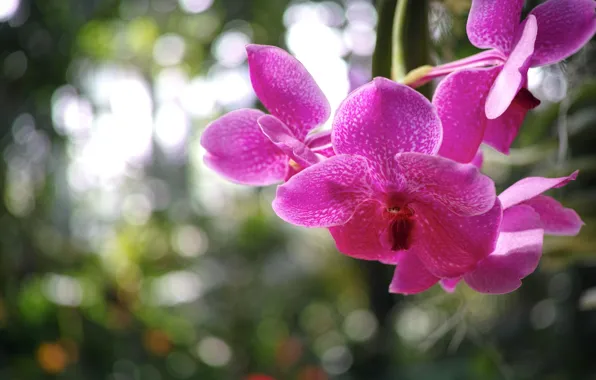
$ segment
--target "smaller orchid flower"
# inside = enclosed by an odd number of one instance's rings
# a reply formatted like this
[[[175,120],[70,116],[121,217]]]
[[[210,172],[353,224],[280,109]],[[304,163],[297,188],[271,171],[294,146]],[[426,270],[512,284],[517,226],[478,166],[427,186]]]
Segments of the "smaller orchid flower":
[[[272,115],[267,115],[260,110],[252,109],[244,109],[233,111],[210,123],[201,137],[201,144],[207,152],[204,158],[206,165],[228,179],[243,184],[261,186],[273,184],[288,178],[304,168],[321,161],[322,157],[334,155],[330,142],[330,131],[308,134],[312,130],[326,121],[330,114],[330,106],[322,91],[301,63],[282,49],[273,46],[255,45],[247,45],[247,51],[251,82],[258,97]]]
[[[481,293],[500,294],[512,292],[521,286],[521,280],[533,272],[537,267],[542,254],[543,234],[574,236],[578,234],[583,224],[575,210],[563,207],[557,200],[540,194],[547,190],[563,186],[577,177],[577,171],[566,177],[554,178],[529,177],[519,181],[498,195],[503,208],[503,217],[499,236],[495,250],[488,256],[479,262],[476,268],[459,277],[440,279],[425,269],[421,262],[410,256],[398,263],[389,291],[396,293],[410,294],[422,292],[440,281],[444,289],[451,293],[462,278],[473,289]]]
[[[528,111],[538,105],[539,101],[527,90],[527,73],[529,68],[556,63],[578,51],[596,33],[596,2],[592,0],[550,0],[533,9],[524,21],[519,22],[524,0],[473,0],[467,24],[467,35],[475,47],[491,49],[468,58],[431,69],[425,79],[449,74],[438,86],[433,99],[443,124],[444,138],[439,154],[463,163],[470,162],[482,141],[507,154]]]
[[[431,103],[420,94],[408,87],[383,78],[377,78],[350,94],[338,108],[332,127],[332,144],[337,155],[301,171],[284,184],[278,187],[273,209],[281,219],[299,226],[329,228],[339,251],[356,258],[394,264],[404,256],[416,257],[432,275],[442,277],[456,277],[470,271],[495,248],[501,216],[501,207],[497,200],[493,181],[479,172],[473,165],[461,164],[436,155],[442,138],[441,123]]]

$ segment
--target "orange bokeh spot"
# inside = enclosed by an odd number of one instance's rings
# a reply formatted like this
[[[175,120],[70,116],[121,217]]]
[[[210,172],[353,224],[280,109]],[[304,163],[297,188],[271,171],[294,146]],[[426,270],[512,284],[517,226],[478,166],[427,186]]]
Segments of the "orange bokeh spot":
[[[282,368],[286,369],[294,365],[301,357],[303,352],[303,348],[302,344],[299,339],[295,338],[288,338],[288,339],[281,341],[277,348],[276,353],[276,360],[278,365]]]
[[[264,374],[251,374],[246,377],[242,380],[274,380],[276,379],[272,377]]]
[[[62,372],[65,368],[68,362],[68,356],[66,352],[61,345],[54,343],[43,343],[38,347],[37,354],[37,360],[40,366],[45,372],[53,374],[57,374]]]
[[[162,331],[158,330],[150,330],[145,332],[144,337],[144,345],[147,350],[153,354],[157,356],[163,356],[167,355],[170,351],[172,347],[171,341],[166,333]]]
[[[301,369],[298,374],[297,379],[298,380],[328,380],[328,377],[324,370],[318,367],[313,366],[309,366]]]

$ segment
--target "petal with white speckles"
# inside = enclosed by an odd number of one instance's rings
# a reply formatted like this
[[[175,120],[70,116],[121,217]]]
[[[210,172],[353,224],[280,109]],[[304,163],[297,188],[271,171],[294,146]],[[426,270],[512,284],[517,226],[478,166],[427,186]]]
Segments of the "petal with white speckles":
[[[521,20],[521,13],[524,0],[473,0],[468,19],[466,28],[468,37],[471,43],[478,48],[495,48],[506,54],[511,50],[516,31]]]
[[[395,154],[403,152],[417,152],[434,155],[438,150],[442,136],[441,123],[432,104],[419,93],[408,87],[383,78],[375,78],[374,80],[351,93],[339,107],[334,119],[332,131],[332,142],[337,154],[350,154],[364,156],[372,162],[376,170],[391,182],[397,181],[393,159]]]
[[[514,291],[521,286],[521,280],[535,270],[542,254],[543,236],[544,232],[541,225],[540,217],[531,207],[524,205],[518,205],[504,211],[501,229],[496,248],[486,259],[482,260],[474,270],[464,276],[465,281],[470,287],[479,292],[493,294],[501,294]]]
[[[372,194],[370,187],[369,166],[367,160],[361,157],[345,155],[338,155],[325,160],[298,173],[284,184],[278,187],[276,197],[273,202],[273,209],[280,218],[292,224],[309,227],[330,227],[344,224],[351,218],[359,204],[370,198]]]
[[[409,252],[416,254],[420,260],[433,275],[443,278],[451,278],[460,276],[475,268],[478,262],[490,254],[495,247],[498,235],[502,212],[500,204],[497,200],[492,209],[485,214],[469,217],[464,217],[453,214],[444,207],[419,204],[413,205],[416,215],[416,223],[413,230],[412,243]]]
[[[283,50],[274,46],[256,45],[248,45],[247,50],[250,75],[252,85],[258,97],[272,115],[276,116],[291,129],[296,138],[302,141],[310,130],[322,124],[330,117],[330,106],[322,91],[303,65],[295,58]]]
[[[264,115],[260,110],[242,109],[227,114],[209,124],[201,137],[201,144],[207,152],[203,159],[206,165],[228,179],[243,184],[261,186],[273,184],[279,182],[283,179],[288,167],[288,157],[270,141],[262,132],[257,122],[260,117]]]
[[[476,166],[469,164],[463,164],[438,156],[432,156],[416,153],[400,153],[395,158],[407,182],[407,190],[412,200],[440,205],[456,215],[467,216],[479,215],[487,212],[494,206],[496,197],[495,183],[488,177],[480,173]]]

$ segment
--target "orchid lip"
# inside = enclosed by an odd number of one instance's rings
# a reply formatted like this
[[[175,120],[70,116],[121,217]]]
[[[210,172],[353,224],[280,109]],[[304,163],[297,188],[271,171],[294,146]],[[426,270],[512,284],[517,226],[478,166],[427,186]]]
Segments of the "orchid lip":
[[[403,207],[388,207],[387,212],[391,217],[391,221],[388,228],[388,232],[389,242],[391,246],[391,250],[394,251],[406,250],[410,248],[411,244],[411,237],[415,222],[415,212],[408,205]]]

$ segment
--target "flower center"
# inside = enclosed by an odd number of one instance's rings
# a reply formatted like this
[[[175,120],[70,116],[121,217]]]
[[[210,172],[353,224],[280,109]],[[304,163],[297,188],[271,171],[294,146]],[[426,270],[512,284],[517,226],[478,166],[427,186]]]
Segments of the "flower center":
[[[390,215],[391,219],[388,232],[390,242],[392,251],[406,250],[411,246],[411,236],[415,222],[415,215],[414,210],[407,206],[402,207],[393,207],[387,208],[387,211]]]

